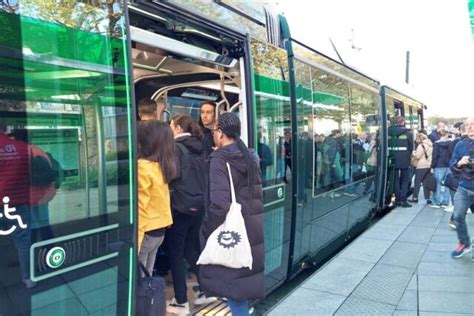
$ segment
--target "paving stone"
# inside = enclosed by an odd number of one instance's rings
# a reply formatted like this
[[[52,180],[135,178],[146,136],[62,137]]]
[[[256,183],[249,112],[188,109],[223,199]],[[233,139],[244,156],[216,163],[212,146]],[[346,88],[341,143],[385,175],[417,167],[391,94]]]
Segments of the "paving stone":
[[[397,310],[412,311],[417,311],[418,307],[418,298],[417,296],[418,294],[416,290],[408,290],[404,292],[404,293],[396,308]]]
[[[434,292],[433,292],[419,291],[419,307],[420,311],[428,312],[457,313],[472,314],[474,310],[474,293],[467,294],[465,293]]]
[[[404,225],[395,225],[383,223],[378,223],[363,234],[363,236],[365,238],[395,241],[405,229],[407,227]]]
[[[353,259],[375,263],[377,263],[383,255],[388,249],[391,246],[392,242],[387,240],[377,240],[360,237],[356,240],[347,248],[339,255],[345,258]]]
[[[399,241],[403,241],[407,242],[427,244],[429,243],[435,231],[436,230],[432,227],[431,227],[408,226],[398,239]]]
[[[412,269],[416,267],[423,256],[423,255],[427,246],[423,244],[411,243],[396,241],[384,255],[380,261],[381,264],[385,264],[404,267]]]
[[[395,213],[391,212],[383,217],[380,221],[380,224],[402,225],[406,226],[412,222],[417,215],[416,213]]]
[[[407,290],[417,290],[418,288],[417,280],[417,276],[418,275],[414,274],[411,280],[406,289]]]
[[[418,316],[418,315],[417,311],[410,311],[396,310],[393,315],[394,316]]]
[[[381,264],[377,264],[355,290],[351,295],[358,298],[365,299],[369,298],[374,301],[390,304],[396,306],[401,298],[412,277],[412,270],[407,268]]]
[[[474,265],[470,259],[471,258],[462,258],[458,259],[451,259],[451,262],[445,263],[425,262],[421,262],[418,267],[417,271],[418,275],[439,276],[465,276],[470,277],[474,275]]]
[[[374,265],[373,263],[341,257],[337,257],[303,284],[302,287],[306,288],[335,294],[348,296],[354,289],[364,278],[367,275]]]
[[[344,301],[347,297],[303,288],[300,288],[295,291],[281,303],[267,314],[273,316],[302,315],[330,315],[334,313]]]
[[[435,211],[429,210],[428,212],[425,208],[425,210],[422,210],[410,224],[410,226],[414,226],[429,227],[436,228],[439,224],[441,220],[444,215],[444,211],[438,210],[433,210]]]
[[[355,297],[351,296],[344,303],[335,314],[336,316],[343,315],[392,315],[395,310],[395,306],[393,305],[382,303]]]
[[[420,291],[444,292],[467,293],[473,293],[474,283],[474,275],[469,277],[455,276],[433,276],[421,275],[418,280],[419,286]]]
[[[453,243],[439,243],[431,242],[428,247],[427,251],[430,252],[440,252],[451,253],[455,246]]]

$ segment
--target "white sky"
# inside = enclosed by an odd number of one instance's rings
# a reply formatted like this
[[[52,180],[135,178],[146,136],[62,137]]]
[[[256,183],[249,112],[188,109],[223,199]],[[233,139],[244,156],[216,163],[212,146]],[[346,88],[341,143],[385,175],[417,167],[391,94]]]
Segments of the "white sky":
[[[328,39],[330,37],[336,46],[345,63],[378,80],[419,100],[428,106],[428,116],[439,115],[446,117],[474,116],[474,46],[471,35],[467,0],[272,0],[278,11],[282,11],[288,20],[293,37],[333,58],[338,59]],[[405,58],[407,50],[410,50],[410,85],[405,85]],[[352,33],[354,29],[353,45],[361,49],[352,49]]]

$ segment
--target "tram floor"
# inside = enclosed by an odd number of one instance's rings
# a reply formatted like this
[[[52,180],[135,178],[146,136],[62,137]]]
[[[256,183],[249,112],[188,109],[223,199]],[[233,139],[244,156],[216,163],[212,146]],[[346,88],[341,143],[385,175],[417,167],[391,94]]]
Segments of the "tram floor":
[[[434,209],[421,202],[409,209],[397,208],[393,210],[378,221],[314,273],[301,278],[302,282],[288,291],[286,296],[276,302],[266,302],[270,309],[263,310],[257,306],[257,314],[274,316],[285,315],[354,315],[358,314],[385,315],[474,315],[474,294],[471,289],[474,282],[474,264],[469,253],[458,259],[452,259],[450,255],[457,242],[456,232],[447,226],[452,213],[439,209]],[[474,233],[474,215],[468,215],[467,219],[470,232]]]

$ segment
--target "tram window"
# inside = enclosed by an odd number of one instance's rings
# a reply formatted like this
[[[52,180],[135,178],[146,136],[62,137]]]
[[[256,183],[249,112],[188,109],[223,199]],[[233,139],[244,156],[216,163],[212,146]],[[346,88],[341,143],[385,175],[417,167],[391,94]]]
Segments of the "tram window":
[[[317,153],[321,159],[316,159],[317,163],[315,177],[315,195],[327,191],[333,190],[350,182],[350,158],[351,142],[349,108],[349,84],[342,79],[318,69],[313,68],[311,72],[312,79],[313,103],[313,112],[314,122],[313,135],[318,134],[318,140],[315,146]]]
[[[352,142],[352,178],[354,182],[365,178],[374,175],[377,162],[377,151],[380,121],[378,97],[377,93],[369,91],[357,85],[352,84],[351,87],[351,128],[353,137]]]

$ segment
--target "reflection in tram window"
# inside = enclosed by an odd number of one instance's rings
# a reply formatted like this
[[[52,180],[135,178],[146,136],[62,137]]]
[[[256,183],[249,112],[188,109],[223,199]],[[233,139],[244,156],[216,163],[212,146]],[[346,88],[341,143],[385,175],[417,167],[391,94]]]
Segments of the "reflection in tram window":
[[[312,68],[311,73],[312,79],[313,103],[313,115],[315,119],[314,123],[313,134],[318,134],[320,143],[316,145],[316,149],[322,159],[320,170],[315,175],[315,189],[314,194],[335,189],[350,182],[351,146],[350,121],[349,114],[349,84],[342,79],[318,69]]]

